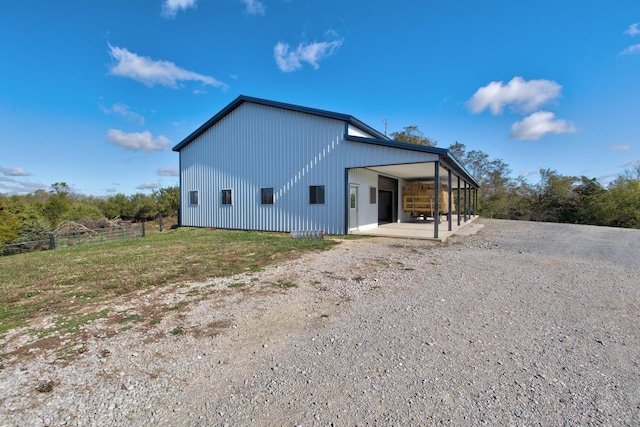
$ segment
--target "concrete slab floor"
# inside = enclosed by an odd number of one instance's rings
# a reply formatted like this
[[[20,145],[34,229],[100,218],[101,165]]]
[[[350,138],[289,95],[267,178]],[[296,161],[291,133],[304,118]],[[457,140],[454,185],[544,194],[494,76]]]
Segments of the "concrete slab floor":
[[[478,218],[477,216],[469,217],[466,223],[462,221],[460,226],[457,225],[457,219],[453,218],[452,231],[448,231],[449,226],[447,220],[442,220],[439,225],[439,236],[436,240],[434,236],[434,225],[433,221],[424,221],[393,223],[384,224],[380,225],[376,228],[364,230],[353,230],[349,234],[403,238],[444,241],[452,235],[465,236],[476,234],[485,225],[475,222]]]

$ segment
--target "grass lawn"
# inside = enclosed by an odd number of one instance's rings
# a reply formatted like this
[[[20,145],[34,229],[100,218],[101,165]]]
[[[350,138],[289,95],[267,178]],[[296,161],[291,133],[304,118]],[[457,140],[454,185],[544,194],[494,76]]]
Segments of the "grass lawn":
[[[208,278],[227,276],[248,271],[258,271],[267,265],[298,257],[306,252],[328,249],[337,243],[331,240],[303,239],[293,239],[287,234],[279,233],[180,228],[151,234],[146,237],[133,240],[85,245],[4,257],[0,257],[0,335],[15,327],[27,325],[30,319],[43,315],[55,314],[72,318],[75,311],[84,304],[101,302],[148,287],[191,281],[202,281]]]

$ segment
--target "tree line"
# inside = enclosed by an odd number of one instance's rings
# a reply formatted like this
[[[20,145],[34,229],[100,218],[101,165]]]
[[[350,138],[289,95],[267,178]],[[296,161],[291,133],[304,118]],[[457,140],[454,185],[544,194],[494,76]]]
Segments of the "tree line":
[[[595,178],[562,175],[558,171],[545,168],[539,170],[540,180],[535,184],[531,184],[521,177],[512,178],[510,166],[501,159],[492,158],[481,150],[467,150],[464,144],[457,142],[449,146],[449,151],[480,184],[479,197],[479,212],[481,216],[491,218],[570,223],[631,228],[640,228],[640,165],[625,171],[605,187]],[[403,131],[395,132],[390,135],[394,140],[421,145],[436,146],[438,142],[426,136],[415,126],[406,126]]]
[[[0,245],[46,239],[49,232],[53,231],[64,221],[86,222],[92,220],[119,218],[125,220],[151,220],[157,218],[160,213],[165,217],[176,216],[179,205],[179,186],[174,186],[154,190],[151,195],[139,193],[129,196],[118,194],[103,198],[74,193],[65,182],[53,184],[49,190],[40,190],[24,195],[0,195]]]
[[[631,228],[640,228],[640,166],[622,173],[612,182],[605,186],[594,178],[561,175],[558,171],[546,168],[539,169],[540,180],[533,185],[521,177],[510,178],[511,171],[508,165],[501,159],[492,159],[485,153],[479,150],[466,151],[464,145],[457,142],[448,148],[453,154],[478,181],[480,185],[479,198],[480,215],[491,218],[568,223]]]
[[[480,215],[490,218],[571,223],[632,228],[640,228],[640,166],[627,170],[605,187],[596,178],[565,176],[554,170],[542,168],[539,172],[539,183],[531,184],[521,177],[512,179],[510,166],[500,159],[494,159],[480,150],[467,150],[464,144],[456,142],[448,148],[454,156],[480,184],[478,208]],[[154,219],[160,214],[166,217],[175,216],[179,206],[179,186],[173,186],[154,190],[151,196],[139,193],[129,196],[118,194],[103,198],[75,194],[65,182],[53,184],[49,190],[40,190],[24,195],[0,195],[0,245],[45,239],[63,221],[79,221],[104,218],[129,220]],[[437,141],[424,136],[416,126],[407,126],[403,131],[390,134],[395,140],[417,144],[435,146]]]

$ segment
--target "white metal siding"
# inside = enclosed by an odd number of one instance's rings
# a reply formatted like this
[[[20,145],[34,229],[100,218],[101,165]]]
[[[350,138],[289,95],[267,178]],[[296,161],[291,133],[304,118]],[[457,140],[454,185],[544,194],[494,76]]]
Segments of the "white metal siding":
[[[359,211],[358,226],[359,230],[363,230],[378,227],[378,206],[377,202],[378,174],[379,173],[365,169],[358,168],[349,170],[349,184],[355,184],[359,185],[358,200],[358,207]],[[370,187],[376,188],[376,204],[370,204]]]
[[[227,115],[180,151],[181,175],[182,225],[190,226],[279,231],[304,230],[322,230],[331,234],[345,233],[345,218],[347,203],[345,172],[347,168],[435,160],[436,155],[344,140],[345,123],[338,120],[267,106],[245,102]],[[309,189],[311,185],[325,185],[325,205],[309,205]],[[274,187],[274,205],[260,205],[260,191],[264,187]],[[232,189],[233,204],[229,206],[221,204],[221,189]],[[188,192],[199,190],[200,204],[195,206],[188,205]],[[367,199],[361,206],[368,206],[368,188],[360,194]]]
[[[369,134],[354,126],[350,124],[348,126],[348,135],[353,136],[369,138],[375,138],[375,136]]]

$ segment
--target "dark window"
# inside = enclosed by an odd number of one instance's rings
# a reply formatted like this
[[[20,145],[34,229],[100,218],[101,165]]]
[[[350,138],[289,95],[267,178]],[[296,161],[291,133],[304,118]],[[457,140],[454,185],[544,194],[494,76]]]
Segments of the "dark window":
[[[232,203],[232,190],[230,189],[226,189],[222,190],[222,204],[225,205],[231,205]]]
[[[265,205],[270,205],[274,204],[273,189],[274,188],[261,188],[261,203]]]
[[[199,203],[198,191],[190,191],[189,194],[189,205],[198,205]]]
[[[321,185],[323,186],[309,186],[310,190],[309,201],[310,204],[324,204],[325,202],[325,186]]]
[[[377,188],[373,187],[370,187],[370,204],[376,204],[377,198]]]

